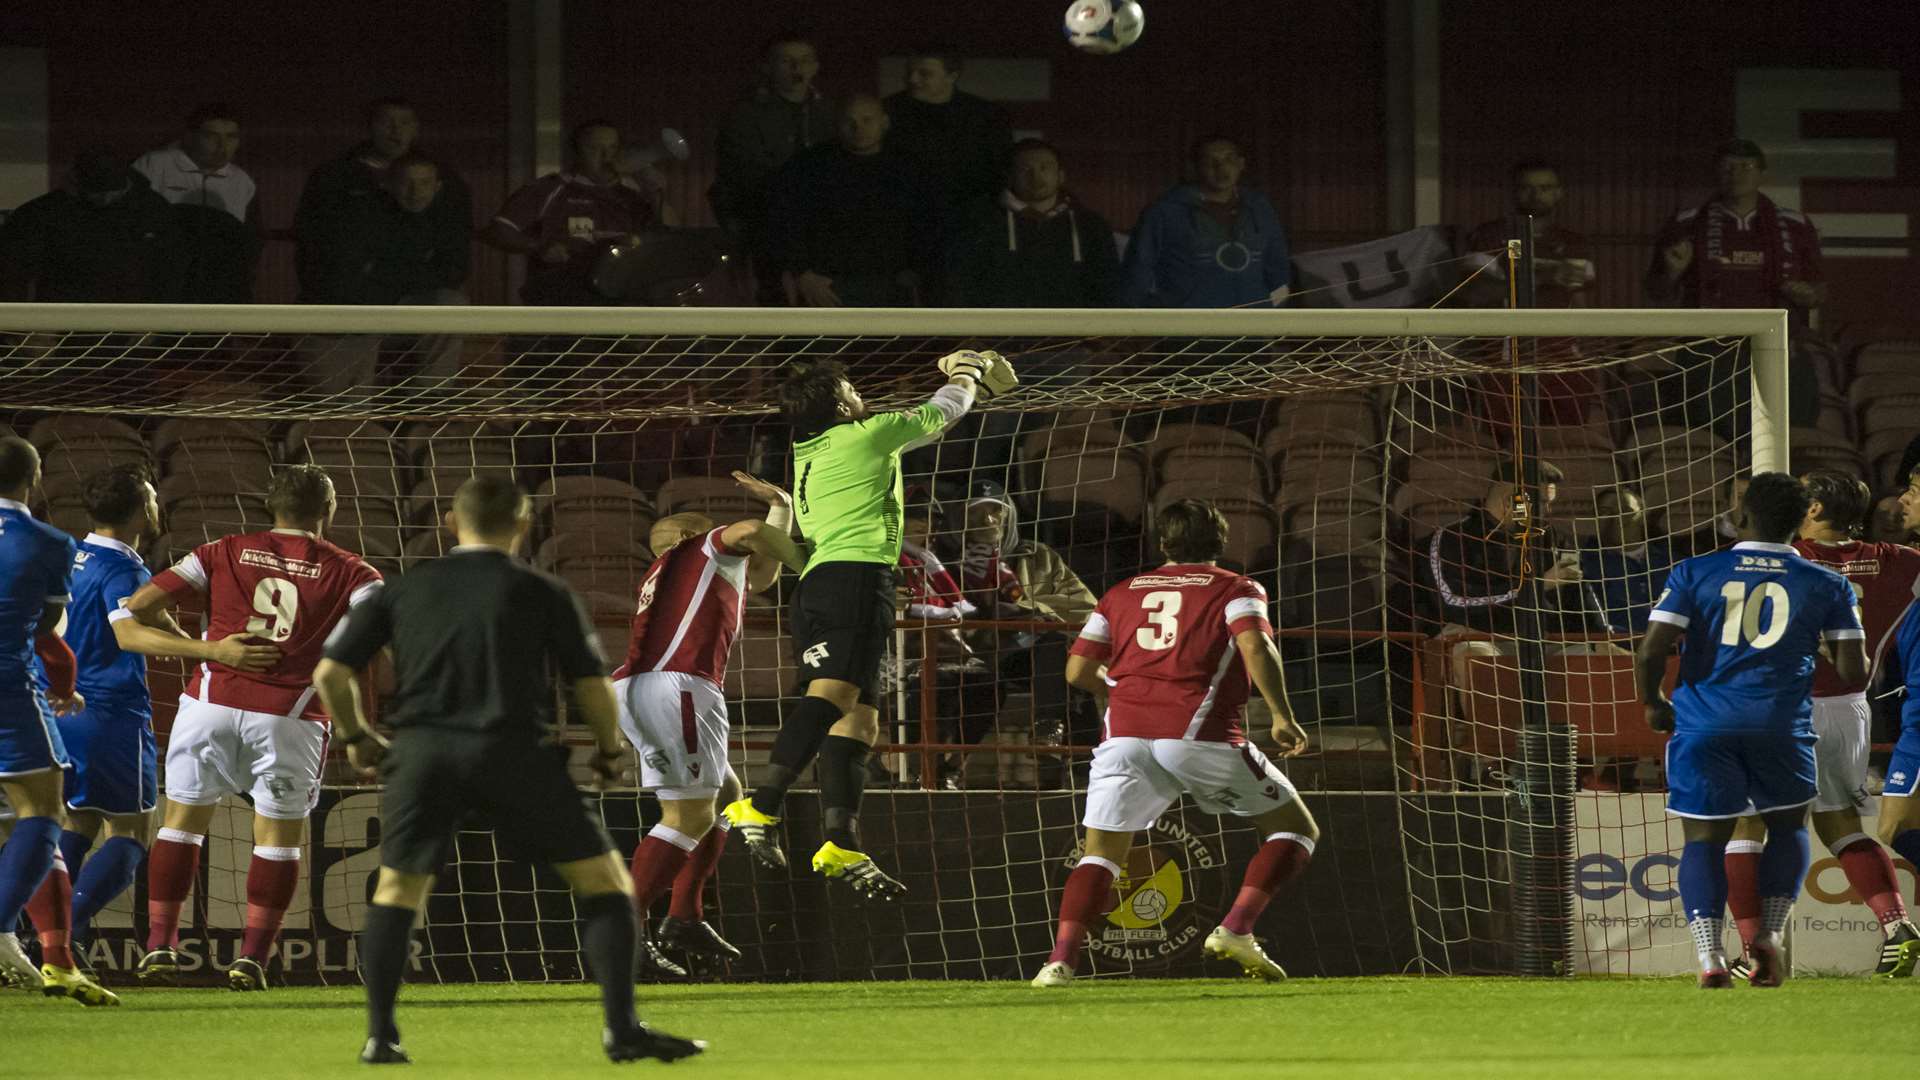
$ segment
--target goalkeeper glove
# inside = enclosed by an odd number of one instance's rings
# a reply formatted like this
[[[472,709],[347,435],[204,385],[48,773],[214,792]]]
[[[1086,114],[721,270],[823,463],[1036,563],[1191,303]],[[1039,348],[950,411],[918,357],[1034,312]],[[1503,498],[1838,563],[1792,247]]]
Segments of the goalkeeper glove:
[[[961,375],[969,376],[975,383],[978,396],[985,399],[1013,389],[1018,385],[1017,377],[1011,365],[999,353],[989,350],[961,350],[942,357],[938,362],[939,369],[950,378]]]

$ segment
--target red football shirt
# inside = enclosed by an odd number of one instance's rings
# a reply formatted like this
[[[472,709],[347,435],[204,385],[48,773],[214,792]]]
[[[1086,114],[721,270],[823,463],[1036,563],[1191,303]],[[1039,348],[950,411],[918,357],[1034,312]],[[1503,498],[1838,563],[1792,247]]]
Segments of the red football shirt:
[[[639,672],[666,671],[704,677],[722,686],[730,650],[741,626],[742,599],[746,591],[748,553],[727,548],[721,542],[722,529],[716,528],[697,541],[684,541],[658,556],[641,582],[626,663],[613,675],[617,679]]]
[[[1802,539],[1793,546],[1810,561],[1843,574],[1853,586],[1870,661],[1869,686],[1885,651],[1920,588],[1920,549],[1890,543],[1850,541],[1831,545]],[[1812,697],[1832,697],[1861,692],[1866,686],[1845,684],[1823,656],[1817,660]]]
[[[1071,650],[1074,654],[1105,661],[1110,689],[1105,736],[1245,743],[1242,719],[1251,684],[1233,638],[1250,628],[1270,632],[1265,591],[1252,579],[1214,566],[1171,564],[1119,583],[1102,598]]]
[[[283,654],[277,666],[263,673],[241,673],[211,662],[202,663],[200,678],[190,683],[187,692],[198,699],[237,709],[325,722],[327,718],[314,696],[311,679],[327,638],[352,606],[369,596],[381,583],[381,574],[356,555],[306,532],[274,530],[225,537],[200,546],[151,581],[177,600],[196,592],[208,596],[206,640],[218,640],[240,632],[279,646]]]
[[[1741,217],[1715,200],[1706,210],[1717,219],[1709,234],[1718,237],[1719,251],[1694,250],[1694,260],[1679,280],[1681,306],[1712,308],[1774,308],[1787,306],[1783,297],[1770,287],[1767,263],[1777,242],[1786,265],[1784,280],[1823,281],[1819,235],[1811,220],[1795,209],[1775,207],[1781,234],[1777,240],[1764,236],[1757,227],[1758,210]],[[1665,225],[1655,241],[1652,266],[1659,268],[1665,249],[1682,240],[1693,241],[1699,229],[1699,207],[1680,211]],[[1701,263],[1711,260],[1719,269],[1711,289],[1702,289]]]

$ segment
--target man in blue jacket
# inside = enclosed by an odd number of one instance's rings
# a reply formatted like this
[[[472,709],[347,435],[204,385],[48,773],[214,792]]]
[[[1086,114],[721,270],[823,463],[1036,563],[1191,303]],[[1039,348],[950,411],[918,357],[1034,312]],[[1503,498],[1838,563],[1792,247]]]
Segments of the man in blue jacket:
[[[1121,305],[1136,307],[1223,308],[1259,303],[1279,305],[1288,295],[1291,272],[1288,242],[1273,206],[1263,194],[1240,187],[1246,163],[1241,147],[1230,137],[1208,136],[1195,144],[1191,158],[1195,183],[1177,186],[1143,212],[1128,245],[1123,276]]]

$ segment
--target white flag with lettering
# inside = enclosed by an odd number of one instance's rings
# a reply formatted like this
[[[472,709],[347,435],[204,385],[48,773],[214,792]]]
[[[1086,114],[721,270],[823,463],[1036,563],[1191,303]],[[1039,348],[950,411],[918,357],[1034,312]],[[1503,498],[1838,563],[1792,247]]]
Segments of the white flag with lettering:
[[[1457,268],[1450,262],[1453,254],[1450,226],[1427,226],[1374,241],[1338,248],[1293,254],[1292,307],[1424,308],[1439,300],[1457,277]]]

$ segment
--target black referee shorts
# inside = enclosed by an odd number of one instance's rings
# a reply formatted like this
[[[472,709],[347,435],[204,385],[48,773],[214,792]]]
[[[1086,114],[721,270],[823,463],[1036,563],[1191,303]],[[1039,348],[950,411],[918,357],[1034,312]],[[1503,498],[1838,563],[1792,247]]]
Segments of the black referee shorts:
[[[860,689],[860,704],[876,705],[880,666],[892,641],[896,616],[896,568],[878,563],[829,562],[807,572],[796,589],[791,612],[795,661],[803,680],[830,679],[851,683]]]
[[[613,844],[589,798],[574,786],[566,768],[566,747],[541,744],[525,733],[509,736],[414,727],[399,730],[380,768],[385,787],[382,799],[381,865],[406,874],[434,874],[452,857],[455,834],[461,828],[492,827],[507,858],[553,865],[582,860],[613,850]]]

